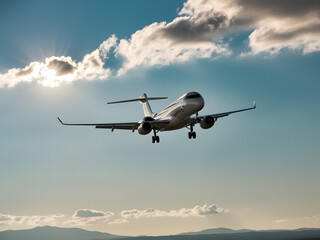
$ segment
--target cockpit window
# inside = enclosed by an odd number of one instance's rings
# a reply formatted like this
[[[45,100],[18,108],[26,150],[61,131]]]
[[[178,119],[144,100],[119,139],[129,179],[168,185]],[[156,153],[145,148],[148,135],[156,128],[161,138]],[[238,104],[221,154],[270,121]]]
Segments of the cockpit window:
[[[200,94],[196,92],[192,92],[188,93],[185,97],[185,99],[197,98],[200,97]]]

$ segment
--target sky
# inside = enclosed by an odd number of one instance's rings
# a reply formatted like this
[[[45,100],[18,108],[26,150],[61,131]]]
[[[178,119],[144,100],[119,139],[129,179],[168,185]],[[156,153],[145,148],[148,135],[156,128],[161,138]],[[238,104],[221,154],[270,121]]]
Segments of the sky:
[[[0,2],[0,230],[32,228],[38,226],[76,227],[122,235],[167,235],[219,227],[259,229],[291,229],[303,227],[320,227],[319,123],[320,27],[320,1],[271,0],[267,1],[240,0],[134,1],[125,0],[109,1],[13,1]],[[57,120],[57,116],[68,122],[119,122],[138,121],[144,116],[140,103],[106,105],[106,102],[138,97],[143,93],[153,96],[168,96],[166,100],[150,102],[153,111],[158,112],[188,91],[197,91],[206,99],[201,115],[229,111],[251,106],[253,99],[257,104],[256,110],[231,115],[218,120],[212,128],[205,130],[196,125],[197,139],[187,139],[188,129],[160,133],[161,144],[151,144],[151,135],[142,136],[136,132],[101,130],[89,127],[78,128],[62,126]]]

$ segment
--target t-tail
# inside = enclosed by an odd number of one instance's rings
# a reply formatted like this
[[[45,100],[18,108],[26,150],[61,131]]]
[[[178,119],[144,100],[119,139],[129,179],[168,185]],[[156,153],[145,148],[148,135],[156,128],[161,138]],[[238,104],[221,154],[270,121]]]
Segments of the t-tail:
[[[151,109],[149,102],[149,100],[154,100],[167,99],[167,97],[147,97],[147,94],[143,93],[139,98],[126,100],[111,102],[107,102],[107,104],[125,103],[128,102],[140,101],[141,105],[142,104],[145,117],[146,116],[151,116],[151,118],[154,114]]]

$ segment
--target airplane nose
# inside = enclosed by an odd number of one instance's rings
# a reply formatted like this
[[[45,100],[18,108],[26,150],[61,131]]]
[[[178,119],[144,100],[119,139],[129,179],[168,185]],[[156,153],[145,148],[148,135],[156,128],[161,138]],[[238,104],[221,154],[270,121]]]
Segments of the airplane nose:
[[[204,100],[201,96],[201,98],[199,98],[199,102],[202,109],[204,106]]]

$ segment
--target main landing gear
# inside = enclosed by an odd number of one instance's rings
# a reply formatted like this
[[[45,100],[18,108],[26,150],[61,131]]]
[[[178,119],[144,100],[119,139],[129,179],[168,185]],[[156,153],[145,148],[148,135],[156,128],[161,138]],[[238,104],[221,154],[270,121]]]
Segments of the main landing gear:
[[[195,125],[191,124],[189,130],[190,128],[190,132],[188,132],[188,138],[191,139],[191,138],[195,139],[196,137],[196,132],[193,131],[193,126]]]
[[[153,129],[154,133],[154,136],[152,136],[152,143],[156,143],[154,142],[159,143],[160,141],[159,135],[158,137],[156,134],[157,133],[155,129]]]

